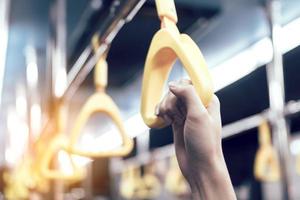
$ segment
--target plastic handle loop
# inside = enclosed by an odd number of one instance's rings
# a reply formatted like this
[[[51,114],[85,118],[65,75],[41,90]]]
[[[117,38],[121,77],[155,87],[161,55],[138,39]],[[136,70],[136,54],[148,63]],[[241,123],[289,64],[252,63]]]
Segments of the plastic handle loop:
[[[60,150],[65,150],[67,147],[66,139],[62,135],[58,135],[58,136],[54,138],[48,147],[47,151],[44,153],[44,157],[41,161],[41,172],[44,177],[48,179],[61,180],[73,182],[79,181],[84,179],[86,175],[84,168],[80,168],[75,165],[73,160],[70,154],[68,154],[70,165],[72,168],[69,172],[65,173],[60,170],[52,170],[51,167],[51,162],[53,158],[53,156],[57,154]]]
[[[259,142],[260,146],[267,145],[272,145],[271,137],[270,128],[267,121],[264,121],[259,127]]]
[[[85,104],[79,114],[75,121],[73,129],[71,131],[70,142],[71,140],[71,149],[68,150],[74,154],[92,158],[107,157],[115,157],[126,156],[131,152],[133,147],[133,143],[132,139],[128,137],[126,133],[125,128],[122,122],[119,111],[116,105],[113,101],[107,94],[103,93],[96,93],[90,97]],[[123,144],[121,148],[115,150],[109,151],[95,152],[91,151],[81,150],[75,146],[78,140],[79,140],[80,134],[85,125],[90,117],[96,113],[103,113],[110,117],[114,123],[117,127],[122,138]]]
[[[27,162],[22,162],[11,172],[6,172],[3,174],[3,178],[5,182],[5,190],[4,188],[5,199],[9,200],[22,199],[26,199],[29,197],[30,189],[30,184],[31,176],[29,172],[30,172],[30,167]]]
[[[300,176],[300,155],[298,155],[296,161],[296,171]]]
[[[140,184],[137,185],[135,197],[138,199],[154,199],[158,197],[161,191],[161,186],[160,182],[156,176],[155,175],[152,169],[152,166],[149,166],[145,168],[145,172],[143,176],[141,176],[141,171],[140,174]]]
[[[265,121],[260,125],[259,130],[259,148],[256,154],[254,165],[254,174],[255,176],[258,180],[271,182],[278,181],[280,178],[280,174],[279,163],[276,152],[272,145],[271,140],[270,129],[268,123]]]
[[[137,189],[135,189],[139,183],[139,171],[133,166],[128,166],[128,169],[127,169],[122,172],[120,186],[120,193],[123,198],[128,199],[132,199],[134,198],[135,190]]]
[[[149,169],[150,168],[146,168],[144,175],[144,176],[141,175],[141,171],[138,167],[130,166],[127,171],[123,171],[122,178],[120,186],[120,193],[124,199],[153,199],[157,197],[160,193],[161,189],[160,187],[160,183],[158,179]]]
[[[207,106],[211,100],[213,95],[213,83],[204,58],[199,48],[189,36],[185,34],[180,34],[175,24],[172,26],[167,26],[159,30],[153,37],[146,59],[144,72],[142,89],[141,112],[144,122],[151,128],[161,128],[166,126],[163,120],[155,115],[155,108],[162,96],[164,84],[168,78],[171,69],[177,58],[180,60],[191,79],[197,93],[205,106]],[[156,1],[158,8],[164,5],[164,0]]]
[[[92,158],[113,157],[120,157],[128,155],[132,151],[133,147],[133,141],[127,134],[121,118],[121,115],[117,106],[114,102],[111,97],[106,94],[104,88],[106,87],[107,79],[107,71],[106,54],[99,61],[96,66],[95,73],[95,84],[97,88],[97,92],[90,97],[84,105],[81,110],[75,122],[73,129],[71,130],[70,143],[70,147],[68,151],[74,154]],[[81,132],[91,116],[96,113],[101,113],[105,114],[110,117],[118,129],[122,139],[122,147],[115,150],[109,151],[104,151],[98,152],[82,150],[76,146],[77,143],[80,137]],[[96,50],[98,46],[98,39],[95,35],[92,42]]]

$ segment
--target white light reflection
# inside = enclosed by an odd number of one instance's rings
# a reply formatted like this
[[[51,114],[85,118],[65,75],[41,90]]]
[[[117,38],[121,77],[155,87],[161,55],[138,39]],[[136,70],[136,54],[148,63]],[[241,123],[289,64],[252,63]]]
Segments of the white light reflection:
[[[54,92],[56,97],[61,97],[63,94],[66,88],[67,78],[66,73],[64,69],[59,68],[57,73],[56,76],[55,81],[55,85]]]
[[[67,175],[71,175],[74,174],[74,169],[72,165],[72,160],[76,167],[84,167],[88,164],[92,162],[92,161],[90,158],[78,156],[76,155],[72,155],[70,158],[70,155],[65,151],[62,150],[58,152],[58,157],[59,167],[62,172]]]
[[[18,86],[17,84],[16,93],[16,110],[18,114],[21,118],[25,120],[27,118],[26,113],[27,115],[27,104],[26,93],[24,85],[19,84]]]
[[[300,154],[300,139],[296,139],[292,141],[290,145],[290,150],[293,156],[294,154],[295,156]]]
[[[265,38],[263,39],[246,50],[236,55],[230,59],[215,67],[211,69],[211,73],[213,78],[215,91],[217,91],[236,81],[250,73],[262,65],[269,63],[272,59],[273,55],[273,51],[272,44],[270,38]]]
[[[38,68],[36,62],[31,61],[27,64],[26,73],[27,81],[30,87],[35,87],[37,85],[38,81]]]
[[[39,136],[40,128],[41,130],[42,118],[42,113],[40,105],[36,103],[34,103],[31,107],[30,111],[31,113],[30,112],[31,117],[30,122],[32,130],[33,136],[35,139]]]
[[[294,20],[286,25],[281,29],[281,35],[283,39],[281,41],[282,52],[285,53],[299,46],[300,42],[300,18],[296,18],[298,19]]]
[[[69,154],[64,151],[62,151],[62,150],[58,152],[58,157],[59,167],[61,171],[65,174],[69,176],[71,176],[74,172],[71,161]]]
[[[26,76],[27,82],[29,86],[29,87],[34,88],[37,86],[38,82],[38,72],[37,59],[37,55],[36,51],[33,46],[28,45],[27,47],[26,45],[25,52],[26,62],[27,66],[26,71]]]
[[[10,108],[8,112],[7,119],[8,138],[7,147],[5,153],[5,159],[8,165],[13,165],[17,163],[18,161],[22,156],[26,150],[28,146],[29,136],[29,131],[28,126],[24,121],[19,118],[15,110],[11,108]]]
[[[106,151],[113,150],[120,147],[122,144],[122,140],[120,135],[119,132],[116,127],[112,126],[111,126],[110,130],[95,138],[89,133],[88,132],[84,134],[80,143],[78,147],[86,151],[93,152]],[[131,138],[133,138],[144,133],[148,133],[149,129],[144,123],[142,118],[140,114],[137,114],[130,118],[124,122],[126,132],[128,133]]]

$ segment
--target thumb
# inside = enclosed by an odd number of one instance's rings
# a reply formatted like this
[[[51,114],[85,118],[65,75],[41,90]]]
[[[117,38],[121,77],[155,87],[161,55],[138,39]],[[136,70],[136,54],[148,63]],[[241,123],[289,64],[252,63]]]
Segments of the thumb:
[[[198,95],[193,85],[190,84],[182,81],[178,83],[173,81],[169,83],[169,90],[179,99],[185,104],[187,109],[199,109],[206,112],[206,109]]]

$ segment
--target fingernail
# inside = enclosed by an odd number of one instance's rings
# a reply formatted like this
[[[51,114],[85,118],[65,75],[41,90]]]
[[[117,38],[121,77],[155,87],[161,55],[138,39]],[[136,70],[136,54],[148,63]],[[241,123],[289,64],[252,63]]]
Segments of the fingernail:
[[[155,115],[158,116],[159,114],[159,106],[156,106],[155,109]]]
[[[176,82],[172,81],[168,83],[169,88],[176,88],[177,86]]]

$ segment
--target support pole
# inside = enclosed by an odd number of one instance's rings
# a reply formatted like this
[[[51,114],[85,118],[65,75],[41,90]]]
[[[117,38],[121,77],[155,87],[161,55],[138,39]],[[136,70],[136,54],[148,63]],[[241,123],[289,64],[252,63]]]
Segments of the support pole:
[[[62,105],[60,105],[60,99],[66,87],[67,83],[66,59],[66,0],[56,0],[54,4],[53,10],[51,10],[51,15],[52,23],[51,23],[53,30],[52,34],[53,40],[52,64],[52,68],[53,88],[52,86],[54,97],[54,105],[51,105],[55,111],[54,117],[57,117]],[[53,199],[58,200],[64,200],[64,183],[60,180],[54,180],[54,190]],[[58,161],[55,162],[55,167],[59,167]],[[56,129],[58,129],[60,125],[56,124]]]
[[[291,168],[289,146],[289,132],[287,127],[284,113],[285,101],[284,81],[283,64],[282,52],[280,44],[281,14],[281,0],[268,0],[268,9],[270,20],[271,32],[271,36],[273,47],[273,61],[267,65],[267,77],[269,89],[269,97],[271,117],[271,122],[274,138],[275,144],[278,152],[280,164],[281,176],[282,199],[287,200],[292,199],[291,182]]]

